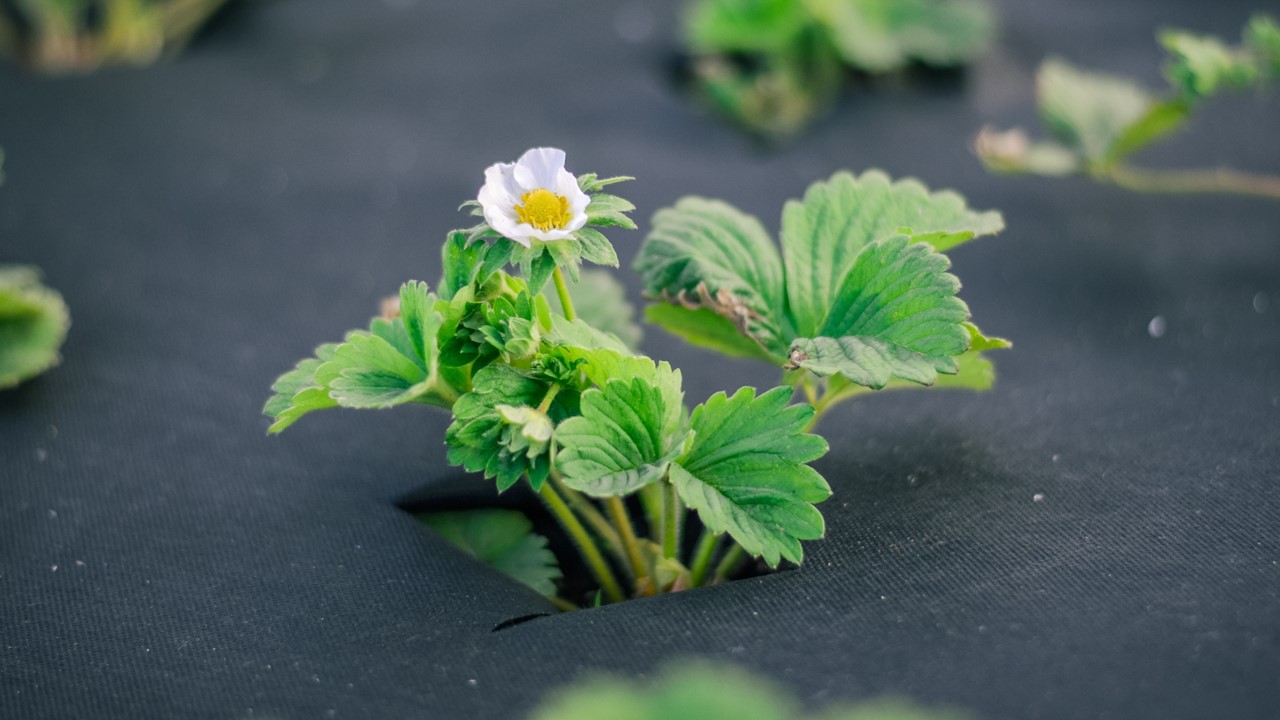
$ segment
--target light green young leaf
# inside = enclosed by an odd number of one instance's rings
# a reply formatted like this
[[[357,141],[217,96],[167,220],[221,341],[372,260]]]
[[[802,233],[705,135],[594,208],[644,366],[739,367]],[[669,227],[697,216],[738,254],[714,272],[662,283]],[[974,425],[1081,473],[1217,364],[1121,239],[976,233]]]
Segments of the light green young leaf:
[[[561,577],[561,571],[545,537],[534,533],[532,523],[519,511],[486,509],[422,514],[417,517],[450,543],[498,571],[545,596],[553,596],[556,592],[555,582]]]
[[[790,350],[791,364],[823,376],[838,373],[854,383],[878,389],[896,377],[926,385],[934,384],[938,372],[957,373],[956,357],[968,350],[972,339],[966,323],[969,309],[955,295],[960,286],[958,279],[948,273],[949,259],[925,245],[900,236],[876,243],[866,249],[848,274],[816,338],[797,338]]]
[[[409,402],[417,402],[448,407],[452,398],[450,391],[442,396],[438,372],[437,332],[444,318],[433,310],[434,298],[429,297],[425,283],[409,282],[402,287],[400,295],[400,317],[391,320],[374,319],[369,332],[353,332],[335,348],[331,359],[315,369],[315,379],[320,386],[328,388],[330,397],[342,406],[353,408],[386,408]]]
[[[40,283],[40,273],[36,268],[28,266],[0,266],[0,389],[12,387],[51,368],[60,362],[59,350],[65,339],[70,324],[68,310],[60,294]]]
[[[586,227],[578,231],[575,236],[576,248],[579,257],[583,260],[596,264],[611,267],[619,267],[619,261],[615,249],[610,241],[600,232],[590,227]],[[632,223],[631,228],[636,227]]]
[[[974,237],[994,234],[1004,229],[1003,218],[997,211],[977,212],[970,210],[961,196],[951,191],[931,192],[914,178],[895,182],[880,171],[871,170],[858,177],[846,172],[837,173],[828,181],[811,184],[803,200],[790,200],[783,210],[782,241],[786,267],[789,305],[796,334],[802,337],[816,335],[836,295],[863,249],[874,242],[905,233],[940,250],[947,250]]]
[[[914,58],[935,66],[950,66],[970,61],[984,52],[989,47],[995,32],[995,16],[989,4],[980,0],[808,0],[807,5],[829,29],[833,42],[849,65],[872,72],[885,72],[901,68]]]
[[[825,480],[806,464],[824,455],[828,448],[825,439],[805,432],[815,412],[809,405],[788,405],[793,389],[782,386],[757,397],[754,388],[742,388],[730,398],[720,392],[694,410],[691,418],[692,442],[687,452],[670,467],[670,478],[685,504],[698,511],[701,521],[714,532],[727,532],[750,554],[762,557],[775,568],[783,557],[798,564],[804,557],[800,541],[822,538],[825,526],[821,513],[812,505],[828,498],[831,493]]]
[[[634,320],[635,308],[627,299],[625,289],[610,272],[598,270],[583,270],[578,282],[569,285],[569,293],[579,319],[592,328],[614,335],[629,349],[637,350],[644,332]],[[556,293],[546,294],[551,310],[563,316],[563,311]]]
[[[554,438],[561,449],[556,456],[556,464],[567,486],[593,496],[613,496],[627,494],[663,477],[671,460],[683,450],[683,410],[678,389],[673,397],[670,385],[664,388],[639,376],[628,379],[609,379],[602,388],[588,390],[581,395],[580,416],[568,419],[557,427]],[[669,373],[678,384],[679,372]]]
[[[578,183],[581,190],[587,193],[594,193],[598,192],[606,186],[623,182],[631,181],[636,178],[628,176],[618,176],[606,178],[599,178],[596,173],[587,173],[578,176]]]
[[[601,227],[620,227],[626,229],[636,229],[636,223],[625,214],[632,211],[636,208],[631,202],[614,195],[599,193],[590,196],[590,202],[586,210],[589,225]]]
[[[1042,64],[1037,79],[1038,105],[1046,125],[1056,137],[1090,163],[1101,163],[1108,160],[1117,141],[1130,127],[1144,119],[1156,104],[1156,100],[1145,90],[1128,79],[1112,75],[1083,72],[1059,59],[1049,59]]]
[[[457,393],[440,374],[437,340],[443,317],[435,308],[437,299],[428,293],[426,283],[408,282],[400,290],[400,315],[392,319],[376,318],[370,323],[370,330],[351,332],[342,343],[320,346],[315,359],[303,361],[273,384],[274,394],[264,407],[264,413],[273,418],[269,433],[280,433],[308,412],[338,406],[353,408],[385,408],[412,402],[449,408]]]
[[[612,333],[599,329],[580,318],[570,321],[556,313],[552,318],[552,326],[545,338],[546,342],[553,346],[561,346],[591,350],[604,349],[614,351],[622,355],[629,355],[633,353],[622,340]]]
[[[1230,47],[1217,38],[1197,35],[1183,31],[1167,30],[1160,33],[1159,40],[1171,56],[1165,67],[1165,74],[1170,83],[1183,97],[1194,100],[1206,98],[1223,89],[1241,89],[1253,85],[1259,79],[1259,70],[1251,54],[1247,51]]]
[[[320,345],[315,351],[315,357],[303,359],[295,368],[278,378],[272,386],[273,394],[264,407],[263,412],[274,420],[267,432],[278,433],[289,427],[302,416],[313,411],[335,407],[339,404],[330,397],[327,388],[321,386],[315,379],[316,370],[326,362],[332,359],[338,343]]]
[[[682,304],[706,307],[726,317],[742,331],[781,354],[785,345],[783,268],[777,249],[759,221],[723,202],[688,196],[672,207],[661,210],[654,217],[652,230],[641,249],[634,267],[642,276],[646,293]]]

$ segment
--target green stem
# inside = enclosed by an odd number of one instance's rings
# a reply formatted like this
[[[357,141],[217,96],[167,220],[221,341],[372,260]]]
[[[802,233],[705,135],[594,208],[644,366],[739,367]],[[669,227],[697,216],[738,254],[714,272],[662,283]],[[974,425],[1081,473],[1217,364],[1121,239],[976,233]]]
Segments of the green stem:
[[[700,541],[695,551],[691,568],[690,587],[697,587],[701,585],[710,567],[711,562],[719,543],[720,535],[712,533],[709,529],[704,529]]]
[[[538,412],[545,415],[548,411],[551,404],[561,388],[559,384],[553,383],[550,387],[547,393],[537,409]]]
[[[581,609],[580,607],[564,599],[557,596],[547,596],[547,599],[560,610],[566,612],[572,612]]]
[[[745,555],[745,553],[741,546],[735,543],[725,555],[721,561],[717,566],[713,583],[718,583],[727,580]]]
[[[620,537],[614,528],[589,499],[580,493],[564,485],[557,472],[554,477],[560,492],[568,504],[609,546],[610,550],[619,561],[625,565],[628,561],[628,557],[625,551]]]
[[[572,321],[576,318],[576,314],[561,267],[557,266],[553,272],[553,278],[556,289],[563,312],[564,316],[567,320]]]
[[[679,533],[680,529],[679,500],[674,487],[670,482],[663,484],[664,501],[663,534],[663,554],[665,558],[676,558],[679,550]]]
[[[656,541],[660,542],[664,496],[661,483],[651,483],[640,490],[638,494],[644,511],[644,516],[648,526],[650,537]]]
[[[600,583],[605,596],[612,602],[621,602],[624,596],[616,578],[585,528],[557,492],[552,488],[553,482],[545,482],[539,493],[550,510],[574,541],[587,565]]]
[[[638,541],[624,502],[621,497],[614,496],[606,499],[606,507],[620,537],[633,573],[637,580],[651,575],[640,551]]]
[[[1100,177],[1122,187],[1139,192],[1169,194],[1198,193],[1239,194],[1280,200],[1280,178],[1245,173],[1223,168],[1196,170],[1177,170],[1169,171],[1140,169],[1125,165],[1118,165],[1100,173]]]

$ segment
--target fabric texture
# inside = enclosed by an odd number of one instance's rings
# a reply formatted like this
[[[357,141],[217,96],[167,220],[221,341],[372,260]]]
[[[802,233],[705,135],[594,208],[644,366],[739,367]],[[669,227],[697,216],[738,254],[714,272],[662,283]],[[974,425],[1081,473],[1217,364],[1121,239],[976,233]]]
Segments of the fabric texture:
[[[49,80],[0,67],[0,139],[8,182],[0,188],[0,262],[35,262],[66,298],[74,320],[60,368],[0,397],[0,718],[522,718],[546,691],[595,669],[642,675],[675,656],[722,658],[778,679],[814,705],[891,694],[968,709],[978,718],[1277,718],[1280,705],[1280,204],[1229,197],[1147,197],[1082,181],[988,176],[966,146],[983,123],[1034,125],[1033,70],[1047,53],[1160,85],[1157,27],[1175,25],[1235,38],[1254,2],[1005,0],[1000,46],[968,72],[851,88],[833,114],[787,148],[762,151],[682,97],[668,75],[679,2],[584,0],[555,4],[294,0],[235,5],[176,63]],[[827,540],[809,543],[800,570],[493,629],[506,620],[550,610],[544,600],[454,551],[403,509],[492,500],[492,485],[447,467],[442,440],[448,417],[430,409],[321,413],[272,438],[259,411],[273,379],[316,346],[362,324],[404,279],[437,280],[444,233],[469,221],[455,209],[481,186],[484,168],[542,144],[565,148],[570,171],[637,176],[618,191],[639,205],[640,232],[613,231],[632,299],[639,301],[639,279],[627,270],[651,213],[688,193],[727,199],[776,231],[783,202],[836,170],[877,168],[964,192],[974,207],[1003,209],[1010,229],[953,253],[964,296],[985,331],[1015,340],[1015,349],[994,355],[1000,379],[993,393],[889,392],[841,406],[819,428],[833,448],[816,466],[832,483]],[[1243,95],[1212,102],[1181,139],[1140,158],[1146,164],[1280,170],[1276,99]],[[777,371],[708,354],[650,328],[644,350],[683,369],[690,402],[747,384],[772,388]]]

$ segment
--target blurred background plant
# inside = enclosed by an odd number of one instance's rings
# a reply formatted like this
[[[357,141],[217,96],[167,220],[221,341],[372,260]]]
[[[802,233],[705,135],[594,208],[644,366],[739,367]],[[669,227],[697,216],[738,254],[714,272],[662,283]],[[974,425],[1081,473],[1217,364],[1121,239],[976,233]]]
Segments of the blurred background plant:
[[[0,390],[12,387],[53,367],[61,360],[58,351],[65,339],[69,324],[69,315],[62,297],[55,291],[40,284],[40,270],[29,266],[0,264]],[[4,152],[0,147],[0,185],[4,182]]]
[[[1057,58],[1045,60],[1036,78],[1039,112],[1052,139],[1034,142],[1022,128],[1001,131],[985,127],[975,139],[974,150],[990,171],[1055,176],[1082,175],[1140,192],[1245,194],[1280,199],[1280,177],[1249,174],[1221,167],[1199,170],[1152,170],[1135,168],[1127,163],[1129,156],[1184,127],[1200,104],[1224,91],[1262,90],[1280,78],[1280,27],[1272,17],[1259,14],[1247,24],[1240,45],[1231,46],[1219,39],[1178,30],[1163,30],[1158,37],[1168,54],[1163,72],[1172,89],[1158,96],[1126,77],[1080,70]]]
[[[593,720],[600,718],[619,720],[800,720],[807,718],[814,720],[963,720],[969,716],[952,710],[924,708],[904,700],[889,699],[869,701],[851,705],[831,705],[814,714],[803,713],[799,702],[781,687],[732,665],[690,660],[668,664],[652,682],[642,685],[620,678],[601,675],[589,678],[553,693],[533,714],[532,720]]]
[[[35,267],[16,265],[0,265],[0,390],[13,387],[55,366],[61,360],[58,351],[64,340],[69,326],[69,315],[61,296],[55,291],[41,284],[39,271]]]
[[[145,65],[180,51],[199,29],[227,0],[0,0],[0,50],[10,57],[39,71],[52,73],[85,72],[110,63]]]
[[[964,65],[987,50],[996,30],[995,14],[985,0],[692,0],[684,17],[684,39],[691,57],[690,70],[699,92],[714,108],[747,129],[766,138],[781,139],[798,132],[834,101],[849,69],[876,76],[897,72],[916,62],[941,68]]]

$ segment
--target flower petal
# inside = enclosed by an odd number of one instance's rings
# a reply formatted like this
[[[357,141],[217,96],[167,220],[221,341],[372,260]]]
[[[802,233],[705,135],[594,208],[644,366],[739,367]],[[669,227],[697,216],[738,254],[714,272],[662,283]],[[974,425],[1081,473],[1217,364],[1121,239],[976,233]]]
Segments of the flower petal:
[[[494,230],[503,236],[527,248],[531,246],[530,238],[535,236],[536,230],[527,224],[517,222],[514,217],[502,216],[495,217],[491,221],[486,215],[486,220]]]
[[[556,187],[556,182],[559,172],[563,170],[566,156],[562,149],[542,147],[530,149],[523,154],[516,164],[514,175],[517,182],[524,190],[533,190],[541,188],[552,189]]]

